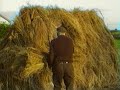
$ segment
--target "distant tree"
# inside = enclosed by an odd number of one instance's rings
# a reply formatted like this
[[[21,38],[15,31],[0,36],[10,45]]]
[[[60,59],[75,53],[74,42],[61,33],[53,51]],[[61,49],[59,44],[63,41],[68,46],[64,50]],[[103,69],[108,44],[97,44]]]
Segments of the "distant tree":
[[[115,31],[118,31],[116,27]]]

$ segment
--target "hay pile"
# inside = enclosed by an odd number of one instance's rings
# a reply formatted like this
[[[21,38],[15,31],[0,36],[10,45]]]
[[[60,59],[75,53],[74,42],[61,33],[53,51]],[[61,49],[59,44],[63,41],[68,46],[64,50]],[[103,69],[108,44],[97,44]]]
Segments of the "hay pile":
[[[73,63],[75,71],[74,70],[75,75],[75,79],[76,87],[83,89],[88,89],[96,87],[104,87],[114,85],[118,84],[117,83],[117,68],[116,55],[116,51],[114,47],[114,44],[113,39],[111,35],[107,29],[105,25],[103,20],[99,17],[98,16],[95,11],[85,11],[75,10],[72,12],[68,12],[64,10],[55,9],[51,9],[50,12],[51,12],[49,16],[53,22],[62,23],[63,25],[67,30],[67,32],[74,42],[75,51],[74,54],[74,63]]]
[[[42,55],[37,54],[36,50],[33,48],[26,48],[15,46],[13,47],[7,47],[1,50],[0,52],[0,56],[1,60],[0,59],[0,64],[2,67],[0,68],[1,72],[0,70],[1,75],[0,76],[0,80],[3,84],[2,88],[3,90],[7,90],[7,88],[10,88],[12,90],[16,90],[14,89],[17,84],[19,87],[21,83],[21,86],[23,82],[23,84],[28,82],[28,78],[32,76],[33,78],[33,74],[37,72],[39,73],[37,74],[41,73],[44,66],[43,57],[41,57]],[[6,86],[7,84],[8,82],[8,86]],[[22,89],[22,86],[21,87]]]
[[[78,20],[82,29],[82,31],[85,37],[85,47],[86,49],[81,53],[84,53],[86,58],[85,57],[84,61],[79,63],[84,63],[84,66],[79,65],[79,68],[81,68],[84,70],[81,73],[83,72],[83,75],[85,79],[86,79],[84,83],[87,85],[87,88],[98,87],[104,87],[108,86],[108,87],[112,85],[116,85],[117,83],[117,67],[116,56],[116,52],[114,48],[114,44],[113,39],[111,35],[108,31],[105,25],[103,20],[99,17],[97,15],[95,11],[77,11],[79,12],[75,11],[74,10],[73,14]],[[86,78],[87,77],[89,78]]]
[[[44,88],[45,90],[49,90],[46,85],[50,85],[51,79],[51,74],[46,63],[47,55],[49,52],[49,43],[52,39],[56,37],[55,33],[56,27],[60,26],[61,24],[66,28],[68,37],[69,37],[73,40],[74,44],[74,50],[75,48],[73,63],[74,67],[75,79],[75,84],[76,90],[79,89],[85,90],[86,89],[92,89],[96,87],[100,87],[100,88],[117,84],[117,78],[118,80],[117,71],[116,52],[114,46],[113,39],[111,35],[108,31],[105,25],[103,20],[97,15],[95,11],[85,11],[75,10],[71,12],[65,11],[67,10],[53,8],[45,9],[41,7],[28,7],[21,9],[20,13],[18,17],[17,16],[13,25],[13,29],[7,34],[5,38],[1,44],[0,49],[1,49],[0,54],[4,56],[1,56],[0,57],[0,64],[2,59],[6,62],[2,62],[3,66],[10,61],[11,63],[12,64],[4,67],[12,67],[15,74],[16,73],[20,78],[19,80],[16,76],[18,82],[21,83],[20,80],[29,80],[29,84],[35,81],[35,85],[40,88]],[[16,57],[15,58],[14,54],[18,56],[21,51],[21,48],[24,48],[25,50],[22,49],[22,51],[27,51],[27,57],[30,59],[23,59],[19,60],[22,56],[21,55],[19,59]],[[12,55],[8,60],[3,57],[8,54],[8,53]],[[16,72],[16,69],[13,67],[16,65],[21,65],[17,68],[21,71]],[[15,62],[21,61],[22,60],[22,62],[26,62],[26,64],[22,63],[19,64]],[[17,51],[17,53],[12,54],[10,50]],[[20,49],[18,50],[13,48],[17,47],[16,46]],[[31,50],[26,48],[32,48],[32,51]],[[23,64],[23,68],[21,70],[21,68]],[[7,48],[7,52],[5,51]],[[43,63],[44,61],[44,65],[43,67]],[[35,50],[33,50],[34,47]],[[36,62],[33,61],[36,60]],[[13,59],[11,58],[14,57]]]
[[[2,69],[6,70],[7,66],[8,68],[12,68],[12,73],[13,73],[12,77],[18,80],[13,80],[13,83],[17,81],[17,83],[26,83],[32,77],[42,78],[43,80],[40,82],[38,82],[37,80],[38,85],[43,84],[45,83],[40,83],[43,82],[48,83],[50,74],[46,63],[46,55],[48,54],[49,50],[49,43],[50,41],[53,37],[53,31],[55,27],[50,21],[48,17],[47,16],[47,11],[45,10],[41,7],[31,8],[27,7],[23,9],[22,8],[18,17],[16,17],[14,24],[13,24],[11,29],[7,34],[2,42],[0,47],[1,51],[0,53],[1,55],[0,59],[1,63],[5,68]],[[4,76],[0,78],[6,78],[6,76]],[[10,72],[11,72],[11,69],[7,70]],[[30,81],[33,82],[35,85],[34,81],[35,80]],[[9,72],[6,72],[6,73],[7,74]],[[6,64],[7,62],[8,64],[8,65]],[[38,74],[36,75],[33,74]],[[17,50],[16,48],[17,46]],[[9,83],[11,83],[10,81]],[[24,55],[21,55],[22,54]],[[23,57],[24,56],[26,57]],[[6,57],[8,58],[5,58]],[[40,73],[42,74],[39,74]],[[22,81],[24,82],[21,82]]]

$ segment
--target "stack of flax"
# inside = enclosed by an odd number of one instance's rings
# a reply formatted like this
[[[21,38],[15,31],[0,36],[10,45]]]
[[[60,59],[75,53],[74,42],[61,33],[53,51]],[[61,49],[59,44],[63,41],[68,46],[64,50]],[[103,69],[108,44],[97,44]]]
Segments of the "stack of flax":
[[[118,81],[118,75],[117,56],[116,51],[114,45],[113,39],[111,35],[105,25],[103,20],[98,16],[94,10],[91,11],[87,10],[86,11],[74,10],[70,12],[62,9],[56,8],[48,8],[46,9],[38,6],[34,7],[28,7],[22,8],[19,14],[15,19],[11,29],[6,35],[4,39],[1,43],[0,50],[0,67],[1,73],[5,73],[3,77],[0,73],[0,80],[2,84],[2,88],[11,88],[11,90],[13,90],[13,88],[22,88],[26,90],[32,90],[36,89],[40,90],[51,90],[49,89],[53,87],[51,86],[52,78],[51,80],[52,73],[51,75],[51,70],[48,69],[47,62],[47,56],[49,52],[49,45],[50,41],[56,37],[56,27],[60,26],[61,24],[66,28],[66,32],[68,36],[69,37],[73,40],[74,44],[74,49],[75,49],[73,58],[73,62],[75,78],[75,90],[79,89],[84,90],[88,89],[88,90],[97,88],[108,87],[112,85],[117,85]]]

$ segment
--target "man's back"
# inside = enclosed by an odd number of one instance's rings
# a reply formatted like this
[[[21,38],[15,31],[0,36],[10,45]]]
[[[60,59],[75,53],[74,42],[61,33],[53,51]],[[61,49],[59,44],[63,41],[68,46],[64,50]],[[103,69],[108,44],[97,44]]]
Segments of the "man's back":
[[[61,90],[62,86],[62,81],[63,79],[66,87],[66,90],[75,90],[73,89],[74,85],[73,87],[74,83],[73,85],[74,81],[74,69],[72,64],[73,60],[72,61],[73,51],[74,49],[72,40],[68,37],[66,35],[66,31],[67,31],[64,27],[60,26],[62,27],[57,28],[57,32],[58,36],[57,38],[51,41],[50,46],[50,55],[49,53],[50,57],[48,63],[48,64],[50,68],[52,67],[53,76],[54,90]]]
[[[52,41],[52,45],[54,53],[56,57],[61,57],[71,59],[73,54],[73,44],[71,39],[63,35],[59,35],[61,36],[57,36],[59,37],[57,38]]]

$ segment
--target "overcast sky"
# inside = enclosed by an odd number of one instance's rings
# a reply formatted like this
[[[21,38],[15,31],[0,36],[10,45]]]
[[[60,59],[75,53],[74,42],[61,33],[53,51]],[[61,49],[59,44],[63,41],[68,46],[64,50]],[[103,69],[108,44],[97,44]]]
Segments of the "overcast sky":
[[[15,16],[16,15],[17,15],[21,7],[27,5],[27,3],[31,4],[32,5],[50,6],[50,5],[54,6],[58,6],[62,8],[68,9],[72,9],[76,7],[79,7],[83,9],[98,9],[102,12],[104,19],[105,22],[108,27],[108,28],[113,29],[118,28],[116,29],[120,29],[120,0],[0,0],[0,14],[2,14],[6,17],[12,20]]]

